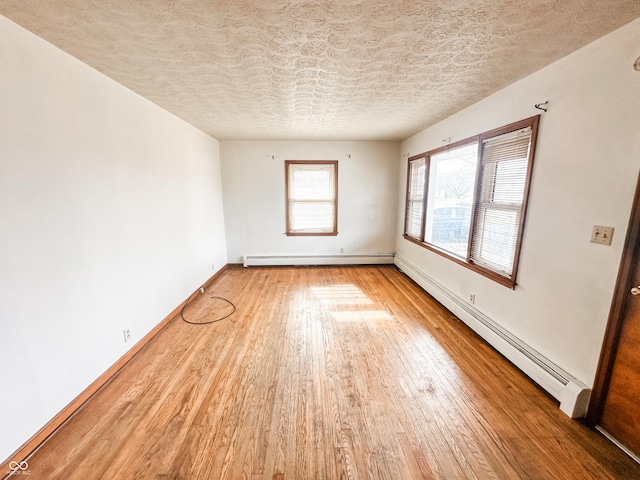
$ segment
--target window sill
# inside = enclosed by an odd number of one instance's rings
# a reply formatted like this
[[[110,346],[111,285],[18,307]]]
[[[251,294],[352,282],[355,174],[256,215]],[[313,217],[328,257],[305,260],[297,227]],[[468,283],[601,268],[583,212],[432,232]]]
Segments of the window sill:
[[[450,260],[457,264],[475,272],[508,288],[515,289],[516,282],[510,278],[501,275],[488,269],[472,263],[467,262],[464,258],[454,256],[450,253],[436,247],[432,245],[414,238],[408,235],[404,234],[404,239]]]
[[[285,234],[288,236],[337,236],[339,232],[286,232]]]

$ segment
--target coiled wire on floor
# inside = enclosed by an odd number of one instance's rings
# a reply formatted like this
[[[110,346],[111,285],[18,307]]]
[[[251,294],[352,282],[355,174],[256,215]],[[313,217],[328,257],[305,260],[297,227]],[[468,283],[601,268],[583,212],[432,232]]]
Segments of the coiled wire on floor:
[[[201,288],[196,291],[192,293],[183,306],[180,311],[180,315],[182,319],[186,323],[196,325],[203,325],[215,323],[225,319],[231,316],[236,310],[236,306],[229,300],[225,298],[217,296],[210,296],[211,299],[218,299],[223,301],[227,303],[232,306],[232,311],[223,317],[217,318],[213,320],[200,322],[196,321],[187,320],[184,315],[185,310],[188,305],[194,300],[197,294],[204,294],[205,292],[203,288]]]

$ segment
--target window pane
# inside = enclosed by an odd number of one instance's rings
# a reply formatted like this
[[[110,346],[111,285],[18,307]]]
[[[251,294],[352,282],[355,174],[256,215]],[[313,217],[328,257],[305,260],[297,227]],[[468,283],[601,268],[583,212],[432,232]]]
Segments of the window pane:
[[[306,168],[302,169],[296,168],[293,174],[292,195],[292,199],[330,199],[333,193],[332,184],[332,172],[327,168],[312,170]]]
[[[291,230],[297,230],[331,231],[333,227],[333,206],[331,202],[293,202],[292,207],[292,214]]]
[[[477,246],[474,260],[479,264],[507,275],[511,274],[515,253],[519,221],[519,210],[505,210],[486,208],[479,210],[476,235]]]
[[[526,158],[506,161],[495,164],[495,175],[493,193],[493,201],[502,203],[521,204],[525,188],[526,175],[528,162]]]
[[[417,161],[412,161],[410,165],[410,171],[409,194],[411,196],[415,196],[422,197],[424,193],[425,169],[425,159],[423,158]]]
[[[407,211],[406,234],[411,236],[415,238],[419,238],[421,234],[422,218],[423,204],[422,200],[418,201],[410,201],[408,206]]]
[[[430,160],[425,241],[458,256],[466,258],[467,255],[477,162],[477,142],[448,151],[432,155]]]

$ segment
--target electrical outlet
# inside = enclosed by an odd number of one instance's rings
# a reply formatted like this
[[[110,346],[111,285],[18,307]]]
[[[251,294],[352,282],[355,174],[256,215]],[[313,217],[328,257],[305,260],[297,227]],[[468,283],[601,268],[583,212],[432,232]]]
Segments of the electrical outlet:
[[[123,330],[123,334],[125,343],[129,341],[131,337],[131,329],[128,327]]]
[[[470,304],[475,304],[475,300],[476,296],[475,293],[469,293],[469,297],[468,299]]]
[[[603,226],[594,225],[593,228],[591,238],[591,243],[596,243],[606,245],[611,245],[612,238],[614,229],[613,227]]]
[[[213,262],[211,265],[211,269],[214,270],[215,270],[215,265]]]

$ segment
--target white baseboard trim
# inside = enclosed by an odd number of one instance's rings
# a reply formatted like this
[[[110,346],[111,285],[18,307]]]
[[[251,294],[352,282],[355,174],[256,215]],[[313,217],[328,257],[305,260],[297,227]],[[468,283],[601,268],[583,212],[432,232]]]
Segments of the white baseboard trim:
[[[560,409],[571,418],[577,418],[585,416],[591,391],[588,387],[535,350],[458,296],[400,255],[396,255],[394,263],[401,270],[509,360],[551,395],[560,402]]]
[[[347,255],[341,254],[339,255],[247,255],[243,257],[243,263],[244,267],[255,266],[274,266],[341,265],[363,265],[390,264],[394,263],[394,254],[369,254]]]

